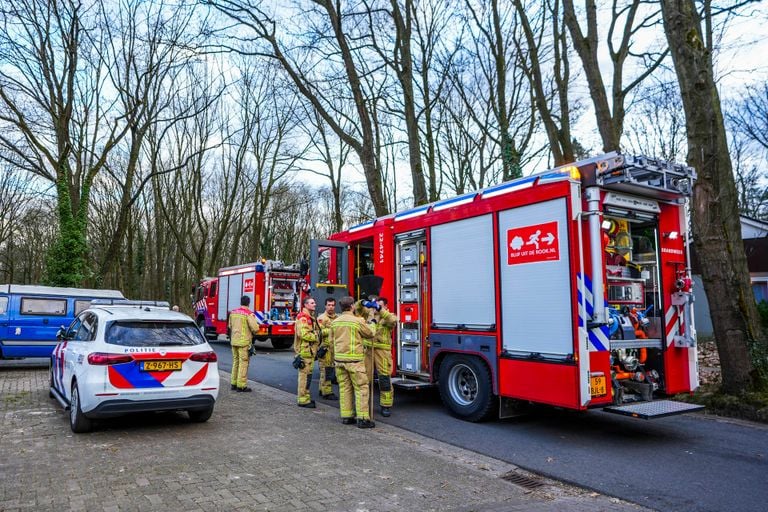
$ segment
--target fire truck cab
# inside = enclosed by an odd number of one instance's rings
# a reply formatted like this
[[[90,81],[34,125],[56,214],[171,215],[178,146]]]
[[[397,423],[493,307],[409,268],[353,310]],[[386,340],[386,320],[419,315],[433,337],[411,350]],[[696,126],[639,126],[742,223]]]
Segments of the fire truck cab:
[[[700,409],[700,407],[659,398],[696,389],[699,383],[689,267],[687,202],[697,175],[692,168],[649,158],[611,153],[376,219],[311,243],[310,292],[321,305],[326,296],[364,298],[370,291],[368,276],[379,276],[379,296],[388,298],[399,320],[393,345],[395,385],[405,389],[437,384],[443,401],[452,414],[471,421],[512,415],[519,403],[532,402],[579,410],[594,408],[647,419]]]

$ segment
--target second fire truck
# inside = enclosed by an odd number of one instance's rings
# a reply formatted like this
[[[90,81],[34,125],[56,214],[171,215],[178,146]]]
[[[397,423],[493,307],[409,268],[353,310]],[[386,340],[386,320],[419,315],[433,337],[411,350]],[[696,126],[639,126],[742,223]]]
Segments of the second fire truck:
[[[275,349],[289,348],[293,342],[295,317],[300,309],[300,302],[306,287],[305,273],[296,265],[288,266],[279,261],[263,260],[259,262],[243,264],[219,269],[217,277],[204,279],[193,289],[193,298],[196,322],[209,338],[227,334],[227,319],[230,312],[240,306],[240,298],[245,295],[251,297],[251,306],[261,327],[256,339],[262,341],[269,339]]]

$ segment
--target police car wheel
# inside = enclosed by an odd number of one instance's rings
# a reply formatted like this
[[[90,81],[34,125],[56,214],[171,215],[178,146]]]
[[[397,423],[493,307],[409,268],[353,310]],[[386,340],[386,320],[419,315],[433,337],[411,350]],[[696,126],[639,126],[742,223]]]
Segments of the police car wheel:
[[[79,391],[76,381],[72,387],[70,406],[70,424],[71,430],[75,433],[86,433],[91,431],[92,427],[92,421],[86,417],[82,411],[80,402]]]
[[[189,418],[192,422],[198,423],[202,423],[208,421],[212,415],[214,407],[212,406],[203,410],[191,410],[187,411]]]
[[[468,421],[477,422],[491,418],[495,410],[496,398],[493,394],[491,376],[486,364],[476,357],[454,354],[446,357],[440,365],[439,382],[439,389],[442,401],[453,415]]]

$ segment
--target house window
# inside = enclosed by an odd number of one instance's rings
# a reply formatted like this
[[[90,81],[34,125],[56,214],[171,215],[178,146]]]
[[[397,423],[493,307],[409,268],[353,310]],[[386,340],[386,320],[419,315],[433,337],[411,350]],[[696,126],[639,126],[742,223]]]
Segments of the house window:
[[[768,280],[764,281],[752,281],[752,287],[755,298],[758,303],[763,301],[768,302]]]

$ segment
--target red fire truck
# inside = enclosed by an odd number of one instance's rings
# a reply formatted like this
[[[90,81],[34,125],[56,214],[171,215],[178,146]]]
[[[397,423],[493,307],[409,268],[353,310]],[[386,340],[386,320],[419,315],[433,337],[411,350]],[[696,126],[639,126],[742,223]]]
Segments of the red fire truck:
[[[389,298],[400,319],[393,346],[395,385],[402,388],[438,385],[443,402],[453,414],[471,421],[512,415],[521,403],[538,403],[578,410],[597,408],[634,417],[652,418],[696,410],[698,406],[658,399],[663,396],[692,391],[699,386],[689,269],[687,204],[696,175],[692,168],[653,159],[611,153],[373,220],[311,243],[310,292],[320,304],[327,297],[378,295]]]
[[[293,344],[295,315],[299,312],[301,299],[306,287],[306,274],[296,265],[287,266],[278,261],[263,260],[258,262],[220,268],[216,278],[206,278],[193,288],[193,298],[196,320],[199,327],[210,337],[227,334],[227,320],[229,312],[240,306],[240,300],[243,295],[248,295],[251,299],[251,306],[261,326],[260,332],[255,338],[261,341],[269,339],[274,348],[279,349],[287,348]]]

